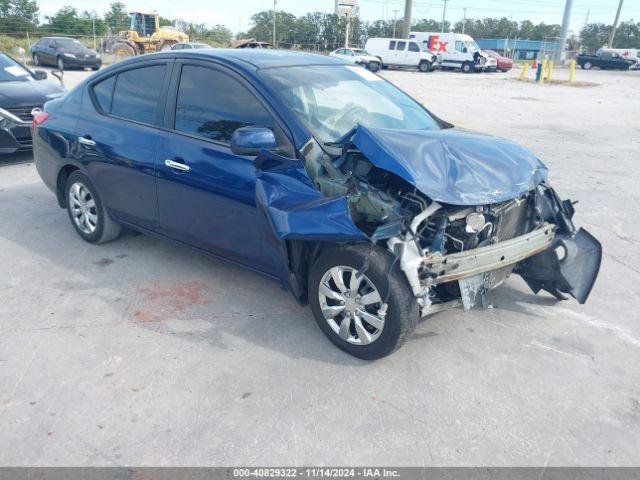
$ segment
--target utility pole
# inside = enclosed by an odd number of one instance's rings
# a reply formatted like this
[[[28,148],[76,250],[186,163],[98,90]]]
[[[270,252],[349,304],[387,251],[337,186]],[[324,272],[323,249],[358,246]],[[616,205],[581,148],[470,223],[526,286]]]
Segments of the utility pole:
[[[345,43],[344,47],[347,48],[348,48],[349,40],[349,27],[350,22],[349,13],[347,13],[346,15],[345,13],[346,21],[345,41]]]
[[[566,0],[563,18],[558,47],[556,51],[556,60],[559,61],[563,59],[565,51],[567,37],[570,21],[571,16],[572,0]]]
[[[590,13],[590,11],[588,8],[585,16],[585,20],[583,29],[587,27]]]
[[[466,23],[466,13],[467,9],[466,6],[463,10],[463,21],[462,32],[460,33],[464,34]]]
[[[609,48],[613,48],[613,44],[619,19],[620,14],[623,2],[623,0],[620,0],[618,6],[616,14],[611,33],[609,39]]]
[[[274,0],[273,5],[273,31],[272,40],[273,46],[275,49],[276,45],[276,10],[277,0]]]
[[[403,34],[403,38],[408,39],[410,34],[412,14],[413,0],[405,0],[405,12],[404,17]]]
[[[394,15],[393,20],[393,37],[395,40],[396,36],[396,30],[397,18],[398,10],[393,10]]]
[[[443,11],[442,23],[441,28],[441,32],[444,33],[445,29],[446,7],[447,9],[447,0],[444,0]]]

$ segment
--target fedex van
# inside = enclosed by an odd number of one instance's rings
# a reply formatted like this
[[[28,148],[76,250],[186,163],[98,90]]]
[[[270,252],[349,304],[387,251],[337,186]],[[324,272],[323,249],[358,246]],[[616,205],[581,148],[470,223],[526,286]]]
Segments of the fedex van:
[[[441,57],[441,67],[446,68],[456,68],[466,73],[470,73],[474,71],[481,71],[485,69],[488,57],[478,46],[473,38],[468,35],[456,33],[422,32],[410,32],[410,40],[419,42],[423,49],[430,51]]]
[[[420,72],[427,72],[431,71],[437,62],[438,56],[428,50],[421,48],[420,44],[416,41],[403,39],[385,38],[370,38],[366,41],[365,50],[371,55],[380,59],[383,68],[389,66],[417,68]]]

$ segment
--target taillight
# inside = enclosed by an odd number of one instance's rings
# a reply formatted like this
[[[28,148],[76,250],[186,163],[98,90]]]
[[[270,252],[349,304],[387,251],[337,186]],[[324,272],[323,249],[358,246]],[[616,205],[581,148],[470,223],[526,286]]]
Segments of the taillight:
[[[49,114],[48,113],[43,111],[38,111],[40,112],[33,112],[32,128],[34,129],[43,123],[49,118]]]

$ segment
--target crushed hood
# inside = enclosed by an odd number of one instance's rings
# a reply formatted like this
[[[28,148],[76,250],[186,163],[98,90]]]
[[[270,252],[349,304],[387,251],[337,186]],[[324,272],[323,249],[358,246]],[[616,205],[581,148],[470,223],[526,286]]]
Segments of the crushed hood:
[[[453,205],[473,205],[490,204],[512,199],[536,188],[547,176],[547,168],[531,151],[513,142],[500,138],[454,129],[406,131],[370,128],[359,125],[345,137],[366,156],[372,164],[397,175],[414,186],[432,200]]]

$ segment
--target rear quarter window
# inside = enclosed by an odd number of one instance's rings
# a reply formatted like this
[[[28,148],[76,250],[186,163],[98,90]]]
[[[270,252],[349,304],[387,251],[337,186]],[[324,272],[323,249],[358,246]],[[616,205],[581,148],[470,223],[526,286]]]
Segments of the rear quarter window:
[[[116,80],[116,75],[114,75],[93,86],[93,93],[96,101],[99,107],[102,111],[106,113],[110,113],[114,87]]]

